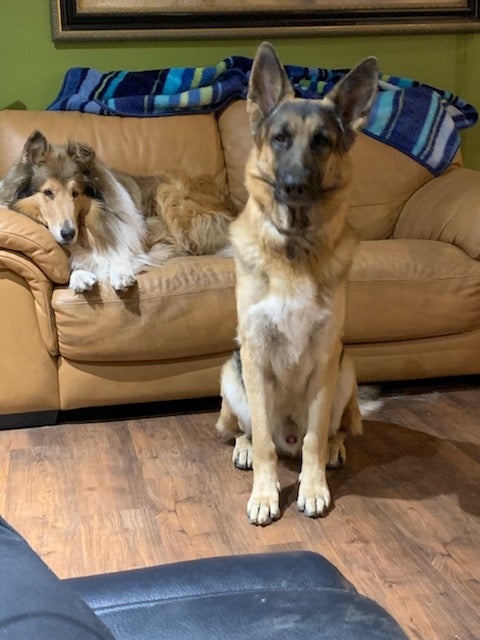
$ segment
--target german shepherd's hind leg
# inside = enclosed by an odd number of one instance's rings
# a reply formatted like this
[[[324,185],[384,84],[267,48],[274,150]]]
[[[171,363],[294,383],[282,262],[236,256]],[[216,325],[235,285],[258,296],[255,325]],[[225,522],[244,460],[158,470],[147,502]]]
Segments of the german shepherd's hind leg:
[[[337,433],[329,437],[328,444],[328,450],[327,469],[339,469],[346,463],[346,451],[345,442],[346,432],[338,431]]]
[[[247,470],[252,469],[253,463],[253,455],[251,437],[240,429],[238,418],[232,409],[227,398],[223,396],[220,414],[216,427],[217,432],[223,441],[228,442],[234,439],[235,443],[232,455],[232,461],[237,469]]]
[[[250,435],[242,434],[235,438],[235,445],[232,457],[232,460],[236,468],[243,470],[251,470],[253,467],[253,449]]]
[[[355,435],[362,433],[362,424],[361,415],[358,403],[358,388],[353,363],[350,357],[343,353],[339,369],[337,388],[331,414],[330,433],[328,443],[328,454],[327,467],[331,469],[340,468],[346,461],[346,450],[344,442],[348,432]]]
[[[241,364],[238,350],[223,366],[221,376],[221,391],[222,401],[220,415],[216,425],[217,432],[223,441],[227,442],[235,438],[235,444],[232,456],[232,461],[237,468],[247,470],[252,468],[253,462],[253,453],[251,439],[250,419],[245,391],[241,375]]]

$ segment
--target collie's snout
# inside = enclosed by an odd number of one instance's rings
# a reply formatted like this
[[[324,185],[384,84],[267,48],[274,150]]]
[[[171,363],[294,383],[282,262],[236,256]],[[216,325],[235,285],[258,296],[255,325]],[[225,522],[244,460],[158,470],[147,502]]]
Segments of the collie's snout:
[[[66,221],[63,225],[60,230],[60,241],[59,239],[60,244],[66,244],[64,245],[71,244],[75,239],[77,234],[77,230],[70,221]]]

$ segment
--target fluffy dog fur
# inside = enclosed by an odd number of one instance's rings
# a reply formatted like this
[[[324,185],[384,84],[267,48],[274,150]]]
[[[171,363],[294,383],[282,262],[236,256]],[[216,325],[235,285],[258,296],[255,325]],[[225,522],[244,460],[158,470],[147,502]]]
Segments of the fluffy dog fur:
[[[50,143],[40,131],[34,131],[26,141],[21,155],[0,184],[0,203],[33,218],[48,227],[56,241],[69,252],[72,269],[69,287],[78,293],[90,290],[97,281],[108,281],[116,291],[126,289],[135,283],[137,273],[147,265],[161,264],[170,257],[181,255],[216,253],[224,250],[228,243],[228,227],[233,215],[232,206],[210,177],[193,177],[172,173],[149,177],[136,177],[108,168],[98,157],[92,147],[73,141],[60,145]]]
[[[348,152],[357,132],[366,121],[377,89],[377,68],[375,58],[368,58],[351,71],[323,100],[297,100],[286,74],[271,45],[263,43],[256,54],[250,80],[247,107],[255,144],[247,163],[246,184],[249,196],[245,209],[231,226],[237,278],[238,341],[241,349],[223,367],[221,383],[222,406],[217,429],[225,439],[236,438],[233,459],[237,467],[253,469],[253,488],[246,510],[251,523],[264,525],[279,517],[279,487],[276,468],[277,454],[302,455],[297,507],[309,517],[325,515],[331,502],[326,476],[327,463],[337,467],[345,458],[344,431],[361,432],[355,372],[342,347],[345,305],[345,284],[357,242],[346,223],[347,189],[352,171]]]

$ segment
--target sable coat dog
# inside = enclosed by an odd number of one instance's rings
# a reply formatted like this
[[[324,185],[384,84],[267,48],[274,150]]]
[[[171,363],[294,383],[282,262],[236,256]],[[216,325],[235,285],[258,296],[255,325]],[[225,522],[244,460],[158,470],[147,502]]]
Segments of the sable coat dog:
[[[351,174],[349,152],[357,132],[367,120],[376,92],[378,72],[375,58],[368,58],[348,73],[323,100],[297,99],[273,47],[266,42],[259,47],[252,68],[247,103],[254,145],[246,167],[247,205],[230,229],[237,274],[236,294],[240,350],[223,366],[221,383],[222,405],[217,429],[224,438],[236,438],[233,459],[237,467],[253,469],[253,487],[246,511],[251,523],[264,525],[279,517],[279,485],[276,472],[277,454],[302,455],[297,507],[309,517],[325,515],[331,502],[326,476],[327,462],[336,467],[345,459],[344,431],[361,432],[361,423],[354,370],[342,347],[345,306],[345,284],[357,241],[346,224],[347,190]]]
[[[50,143],[40,131],[34,131],[25,142],[21,155],[12,166],[0,184],[0,203],[28,216],[47,227],[54,238],[69,253],[72,270],[68,286],[77,293],[91,289],[97,281],[108,281],[116,291],[126,289],[135,282],[135,274],[148,262],[145,251],[146,227],[144,217],[130,195],[127,182],[118,177],[99,160],[93,149],[83,144],[71,141],[62,145]]]
[[[159,265],[172,256],[219,253],[229,245],[228,228],[233,215],[232,205],[210,176],[190,176],[178,172],[152,176],[132,176],[107,167],[89,145],[72,141],[62,145],[50,143],[40,131],[34,131],[26,141],[21,155],[0,183],[0,203],[33,218],[47,227],[55,239],[70,255],[72,270],[69,287],[76,292],[91,290],[97,281],[109,282],[115,290],[123,290],[135,284],[137,273],[147,265]]]

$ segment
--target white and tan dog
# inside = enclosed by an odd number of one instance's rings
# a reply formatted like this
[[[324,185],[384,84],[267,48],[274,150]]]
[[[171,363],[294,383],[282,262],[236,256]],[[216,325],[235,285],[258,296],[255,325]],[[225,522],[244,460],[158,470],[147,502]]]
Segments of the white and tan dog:
[[[122,291],[135,283],[137,273],[147,265],[158,265],[175,256],[217,253],[224,251],[228,245],[228,228],[233,215],[231,203],[210,177],[171,173],[153,176],[132,176],[107,167],[90,146],[73,141],[63,144],[51,144],[41,132],[35,130],[26,141],[22,153],[0,184],[0,204],[31,217],[47,227],[55,239],[70,255],[72,269],[69,287],[78,293],[90,290],[98,282],[109,282],[115,290]]]

